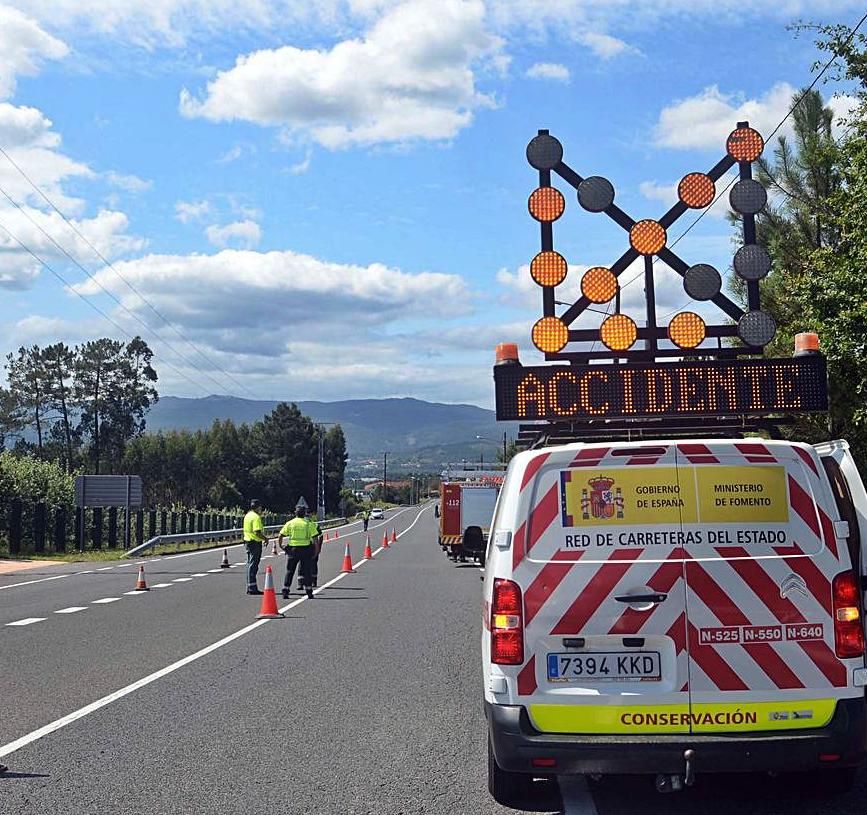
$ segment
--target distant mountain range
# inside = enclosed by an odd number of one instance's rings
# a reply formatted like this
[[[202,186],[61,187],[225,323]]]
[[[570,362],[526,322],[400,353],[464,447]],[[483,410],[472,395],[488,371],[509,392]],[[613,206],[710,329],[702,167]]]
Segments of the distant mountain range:
[[[377,400],[371,399],[331,402],[303,401],[297,403],[300,410],[315,421],[340,423],[343,428],[350,457],[356,462],[369,458],[379,459],[386,449],[397,467],[402,463],[412,467],[438,469],[443,463],[483,457],[489,461],[494,460],[505,429],[511,439],[515,436],[516,426],[495,422],[495,412],[471,405],[433,403],[411,398]],[[253,423],[274,409],[278,402],[250,400],[227,396],[211,396],[199,399],[163,396],[147,415],[148,432],[169,429],[205,429],[217,419],[231,419],[238,423]],[[493,441],[476,440],[477,435]]]

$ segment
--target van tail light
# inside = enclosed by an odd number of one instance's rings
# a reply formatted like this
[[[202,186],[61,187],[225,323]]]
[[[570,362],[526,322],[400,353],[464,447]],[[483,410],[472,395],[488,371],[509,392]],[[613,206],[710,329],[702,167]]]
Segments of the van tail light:
[[[865,647],[864,636],[860,610],[861,600],[859,588],[854,573],[848,571],[839,574],[834,578],[832,586],[834,619],[835,647],[836,656],[840,658],[850,658],[863,656]]]
[[[493,663],[503,665],[523,665],[524,659],[523,606],[521,589],[515,582],[503,579],[494,579],[493,598],[491,609],[491,654]]]

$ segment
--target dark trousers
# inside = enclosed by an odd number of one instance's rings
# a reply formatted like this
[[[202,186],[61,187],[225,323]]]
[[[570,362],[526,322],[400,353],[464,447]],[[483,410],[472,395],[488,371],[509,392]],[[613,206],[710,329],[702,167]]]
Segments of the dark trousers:
[[[312,545],[304,546],[291,546],[287,547],[287,567],[284,582],[284,589],[288,591],[291,587],[292,580],[295,573],[296,567],[300,567],[300,580],[304,587],[308,588],[312,587],[313,579],[312,565],[315,554],[315,547]]]
[[[259,542],[245,542],[245,548],[247,556],[246,574],[247,576],[247,589],[257,589],[257,575],[262,552],[262,544]]]

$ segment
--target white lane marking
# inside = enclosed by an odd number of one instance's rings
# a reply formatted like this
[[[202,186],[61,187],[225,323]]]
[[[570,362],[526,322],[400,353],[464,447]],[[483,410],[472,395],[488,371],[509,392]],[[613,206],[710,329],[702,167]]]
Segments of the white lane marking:
[[[68,614],[75,613],[81,611],[86,610],[87,607],[83,607],[73,606],[74,607],[69,607],[53,612],[56,614]]]
[[[0,590],[3,590],[17,587],[30,585],[43,582],[57,580],[73,576],[72,574],[65,574],[27,581],[1,586],[0,585]]]
[[[30,625],[38,622],[43,621],[48,618],[26,618],[18,621],[12,622],[6,624],[7,627],[20,627]]]
[[[195,578],[207,576],[207,574],[205,573],[195,573],[190,576],[194,578]]]
[[[109,597],[107,598],[103,598],[92,602],[91,604],[107,604],[115,602],[120,600],[122,598],[116,597]]]
[[[172,583],[160,583],[156,584],[152,584],[150,588],[160,588],[171,587]]]
[[[107,566],[109,567],[103,567],[96,570],[96,571],[101,572],[114,569],[116,567],[112,566]]]
[[[145,561],[139,561],[141,562],[137,562],[133,565],[146,565],[147,562]]]
[[[193,579],[190,577],[181,577],[183,578],[178,578],[173,580],[172,582],[175,583],[185,582],[189,582]]]
[[[124,591],[124,595],[129,596],[143,595],[147,594],[147,590],[137,590],[135,589],[131,591],[125,592]]]
[[[222,571],[222,568],[216,568],[214,569],[208,570],[210,574],[211,573],[218,573]]]
[[[563,806],[564,815],[597,815],[597,810],[586,780],[583,776],[558,776],[558,780]]]
[[[0,747],[0,759],[136,691],[211,653],[269,622],[267,619],[259,620],[196,652],[139,680],[36,730]],[[301,597],[284,607],[280,612],[285,612],[306,601],[307,597]],[[415,520],[405,532],[410,531],[424,511],[422,508]],[[340,573],[334,580],[325,585],[331,585],[346,576]],[[325,586],[313,591],[321,591]]]
[[[81,575],[86,574],[90,574],[94,573],[94,570],[85,570],[76,573],[74,574]],[[70,576],[68,575],[63,575],[66,576]]]

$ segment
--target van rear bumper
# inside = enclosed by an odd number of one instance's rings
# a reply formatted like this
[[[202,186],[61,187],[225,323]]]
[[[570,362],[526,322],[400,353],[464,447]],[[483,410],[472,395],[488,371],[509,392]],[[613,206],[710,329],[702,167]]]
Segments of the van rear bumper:
[[[497,763],[502,769],[512,772],[570,774],[683,774],[685,769],[684,750],[693,749],[695,773],[770,771],[788,772],[826,767],[857,766],[867,753],[867,707],[863,698],[839,700],[833,720],[822,729],[780,733],[623,736],[575,735],[541,733],[535,730],[524,707],[485,704],[491,743]],[[556,759],[556,767],[545,771],[532,767],[532,759]],[[839,759],[832,762],[820,760],[820,756],[840,755]]]

